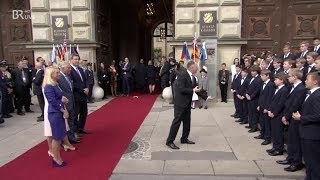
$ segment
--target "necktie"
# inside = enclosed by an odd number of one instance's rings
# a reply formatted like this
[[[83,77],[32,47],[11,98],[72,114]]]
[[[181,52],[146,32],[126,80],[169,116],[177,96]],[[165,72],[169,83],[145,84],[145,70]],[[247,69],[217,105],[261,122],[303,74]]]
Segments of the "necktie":
[[[263,84],[263,91],[265,88],[267,83],[265,81]]]
[[[278,87],[277,87],[274,95],[276,95],[280,88]]]
[[[66,76],[64,76],[67,81],[69,85],[71,90],[72,90],[72,84],[68,76],[64,75]]]
[[[75,67],[77,68],[75,68],[82,81],[83,81],[83,79],[79,70],[79,68]]]
[[[22,75],[22,79],[25,84],[27,81],[24,70],[22,69],[21,71]]]
[[[254,81],[255,77],[253,77],[250,82],[249,85]]]
[[[196,85],[196,78],[192,75],[191,74],[192,78],[192,86],[195,87]]]
[[[305,101],[308,99],[311,94],[311,92],[312,91],[308,90],[306,96]]]

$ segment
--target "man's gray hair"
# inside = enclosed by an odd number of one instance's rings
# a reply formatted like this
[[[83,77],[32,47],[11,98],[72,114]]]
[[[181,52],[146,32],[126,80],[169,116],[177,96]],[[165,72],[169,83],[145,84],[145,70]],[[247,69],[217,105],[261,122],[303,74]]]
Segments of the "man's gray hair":
[[[68,66],[69,65],[71,64],[67,61],[62,61],[64,62],[59,63],[59,68],[62,69]]]

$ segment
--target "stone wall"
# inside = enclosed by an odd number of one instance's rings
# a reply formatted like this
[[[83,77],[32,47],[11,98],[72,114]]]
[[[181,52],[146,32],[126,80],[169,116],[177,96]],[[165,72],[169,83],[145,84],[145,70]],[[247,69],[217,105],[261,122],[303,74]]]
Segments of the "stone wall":
[[[210,60],[207,62],[208,66],[208,71],[211,71],[210,82],[214,82],[215,87],[218,82],[211,79],[216,79],[216,76],[222,62],[226,63],[229,70],[234,58],[240,57],[241,45],[246,43],[246,41],[241,40],[241,11],[242,5],[240,0],[175,0],[175,38],[176,42],[175,49],[175,55],[176,59],[180,59],[182,49],[183,41],[187,41],[189,46],[189,52],[191,55],[192,49],[192,40],[196,31],[198,41],[217,40],[217,44],[215,52],[214,61]],[[211,11],[209,10],[217,11],[217,31],[216,36],[211,36],[199,37],[200,25],[199,26],[200,18],[200,11]],[[220,95],[218,88],[213,88],[215,92],[211,95]],[[200,51],[201,45],[199,42],[198,45]]]
[[[69,49],[69,44],[79,44],[80,54],[82,59],[87,59],[92,62],[95,62],[96,53],[95,40],[95,35],[94,6],[94,0],[30,0],[32,20],[33,44],[26,47],[34,49],[34,58],[40,56],[47,60],[47,61],[51,59],[52,44],[54,43],[63,44],[63,41],[59,42],[53,42],[52,21],[52,16],[63,15],[68,16],[68,24],[69,36],[67,40]]]

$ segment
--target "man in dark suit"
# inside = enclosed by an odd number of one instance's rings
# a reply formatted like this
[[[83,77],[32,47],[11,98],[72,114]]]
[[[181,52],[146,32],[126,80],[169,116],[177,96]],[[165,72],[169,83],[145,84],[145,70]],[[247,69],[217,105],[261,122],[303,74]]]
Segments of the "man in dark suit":
[[[300,121],[296,121],[292,120],[292,113],[300,111],[306,95],[307,91],[303,84],[301,80],[302,76],[302,71],[298,69],[292,69],[289,73],[288,81],[293,85],[287,97],[285,105],[284,113],[282,119],[282,123],[289,126],[288,131],[288,138],[287,149],[288,155],[286,159],[277,161],[278,164],[287,165],[291,165],[283,169],[286,171],[292,172],[303,169],[302,158],[301,147],[299,129]]]
[[[300,53],[298,53],[296,57],[299,58],[305,58],[306,59],[307,54],[309,51],[308,52],[309,43],[306,41],[304,41],[300,43]]]
[[[31,81],[35,74],[35,72],[33,66],[29,63],[29,59],[27,57],[23,56],[22,58],[25,70],[28,72],[28,75],[30,79],[29,86],[29,91],[31,91],[32,87],[32,81]],[[34,105],[31,102],[31,95],[29,92],[27,95],[27,104]]]
[[[70,75],[71,79],[73,82],[73,91],[75,102],[75,112],[73,115],[74,121],[74,125],[77,133],[87,134],[90,132],[84,129],[86,121],[87,113],[88,113],[87,102],[87,97],[89,90],[87,87],[86,78],[86,77],[83,71],[79,66],[79,62],[80,58],[78,54],[72,54],[70,58],[70,61],[72,68]]]
[[[284,71],[282,65],[282,61],[281,59],[277,59],[273,61],[274,70],[270,72],[272,72],[271,74],[271,78],[270,76],[271,81],[274,81],[274,76],[279,73]]]
[[[273,145],[273,149],[268,149],[267,151],[270,156],[276,156],[281,155],[283,154],[284,144],[284,126],[281,120],[283,116],[283,113],[285,102],[287,98],[288,90],[286,86],[285,85],[287,81],[287,75],[283,73],[278,73],[280,74],[276,74],[274,83],[277,87],[273,96],[272,99],[270,106],[268,108],[268,115],[271,119],[271,133]]]
[[[94,73],[92,69],[92,63],[88,63],[87,66],[86,71],[85,69],[85,73],[87,80],[87,86],[89,89],[88,97],[88,101],[89,103],[93,103],[92,94],[94,83]]]
[[[122,80],[123,84],[122,85],[122,89],[124,96],[129,96],[129,94],[131,89],[131,85],[130,81],[131,83],[132,73],[131,75],[132,71],[132,68],[128,58],[125,58],[124,62],[121,68],[122,70]]]
[[[221,66],[221,70],[219,70],[218,77],[219,84],[220,88],[221,96],[221,102],[223,102],[227,103],[227,93],[229,78],[230,73],[229,72],[226,68],[226,64],[224,63],[222,63]]]
[[[161,90],[162,90],[167,87],[169,87],[170,73],[170,64],[166,59],[165,57],[162,57],[161,62],[162,66],[159,73],[160,78],[161,82]]]
[[[260,91],[258,103],[258,109],[260,113],[259,120],[259,121],[261,128],[260,135],[253,138],[258,139],[264,139],[264,141],[260,144],[262,145],[266,145],[271,143],[271,127],[270,118],[267,113],[268,112],[267,108],[268,108],[270,104],[275,91],[275,86],[273,82],[272,82],[270,78],[271,74],[271,71],[267,70],[263,70],[261,73],[261,78],[263,82],[263,84]]]
[[[75,104],[73,92],[73,84],[69,75],[70,75],[71,71],[71,64],[65,61],[61,63],[60,62],[59,68],[60,66],[60,73],[58,81],[60,89],[62,90],[62,95],[66,97],[68,99],[68,103],[66,104],[66,108],[68,111],[70,115],[68,119],[68,124],[70,129],[67,133],[70,143],[78,143],[80,142],[80,138],[79,134],[76,133],[77,130],[75,126],[73,125],[75,124],[74,122]]]
[[[302,152],[303,158],[306,165],[306,180],[316,180],[320,179],[320,132],[320,88],[319,90],[320,82],[320,77],[319,72],[309,73],[305,82],[306,86],[309,90],[302,106],[301,112],[295,112],[292,116],[294,120],[300,121],[300,132]]]
[[[246,126],[246,128],[250,128],[251,129],[247,132],[252,133],[258,131],[258,127],[259,113],[257,109],[258,105],[259,96],[260,90],[262,86],[262,81],[259,75],[260,73],[260,67],[255,65],[250,68],[250,69],[252,77],[250,81],[245,95],[247,100],[248,100],[248,114],[249,126]]]
[[[23,60],[19,60],[17,63],[17,67],[12,71],[12,79],[14,83],[14,88],[15,96],[17,100],[16,102],[17,110],[17,114],[20,115],[25,115],[25,114],[22,110],[23,105],[24,107],[26,112],[32,112],[34,111],[30,110],[30,103],[28,99],[28,98],[30,95],[30,88],[31,78],[28,71],[24,67],[24,65]]]
[[[318,53],[314,52],[309,52],[306,57],[307,63],[305,64],[307,64],[303,70],[303,74],[302,81],[304,82],[306,79],[307,74],[311,72],[315,72],[316,70],[315,66],[315,62],[316,58],[320,55]]]
[[[180,149],[174,143],[176,136],[180,126],[181,122],[183,122],[183,131],[182,136],[180,140],[182,144],[195,144],[195,142],[189,140],[188,138],[190,131],[191,105],[192,96],[195,91],[201,98],[208,100],[208,99],[212,99],[203,93],[202,94],[200,89],[197,85],[196,79],[193,75],[197,72],[198,68],[197,64],[193,61],[189,61],[187,65],[187,70],[184,70],[179,73],[176,81],[175,82],[175,89],[174,112],[174,117],[166,143],[167,146],[173,149]]]
[[[285,59],[289,59],[294,60],[296,59],[295,55],[292,53],[291,52],[291,46],[289,45],[285,45],[283,49],[283,55],[280,56],[280,58],[284,61]]]
[[[240,122],[240,124],[247,124],[248,122],[248,101],[245,96],[247,88],[248,88],[251,78],[248,77],[249,71],[248,69],[243,69],[241,73],[242,78],[240,82],[240,86],[238,91],[237,92],[237,97],[239,100],[240,113],[240,119],[235,122]]]
[[[314,39],[313,37],[313,45],[314,43],[313,51],[319,54],[320,54],[320,38],[319,37],[315,37]]]
[[[237,97],[237,92],[239,89],[242,77],[241,76],[241,67],[240,65],[236,65],[236,73],[233,78],[233,80],[231,86],[231,90],[233,94],[234,100],[235,112],[233,116],[232,117],[236,118],[240,118],[240,112],[241,110],[240,105],[240,101]]]
[[[43,121],[44,119],[44,98],[42,90],[42,84],[44,76],[44,70],[42,68],[42,64],[41,62],[37,62],[36,61],[35,66],[36,71],[33,80],[33,94],[36,95],[37,95],[38,102],[41,110],[41,114],[37,119],[37,121]]]

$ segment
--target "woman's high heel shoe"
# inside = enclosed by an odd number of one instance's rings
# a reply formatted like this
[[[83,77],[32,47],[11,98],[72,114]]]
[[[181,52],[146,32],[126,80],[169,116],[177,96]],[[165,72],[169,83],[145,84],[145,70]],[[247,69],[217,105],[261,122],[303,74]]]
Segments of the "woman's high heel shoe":
[[[70,151],[68,150],[72,151],[75,151],[76,149],[76,147],[71,147],[64,144],[62,145],[65,151]]]
[[[54,157],[54,156],[49,150],[48,152],[48,156],[50,157]]]
[[[52,166],[55,167],[63,167],[67,165],[67,163],[63,161],[61,164],[59,164],[54,160],[52,158]]]

